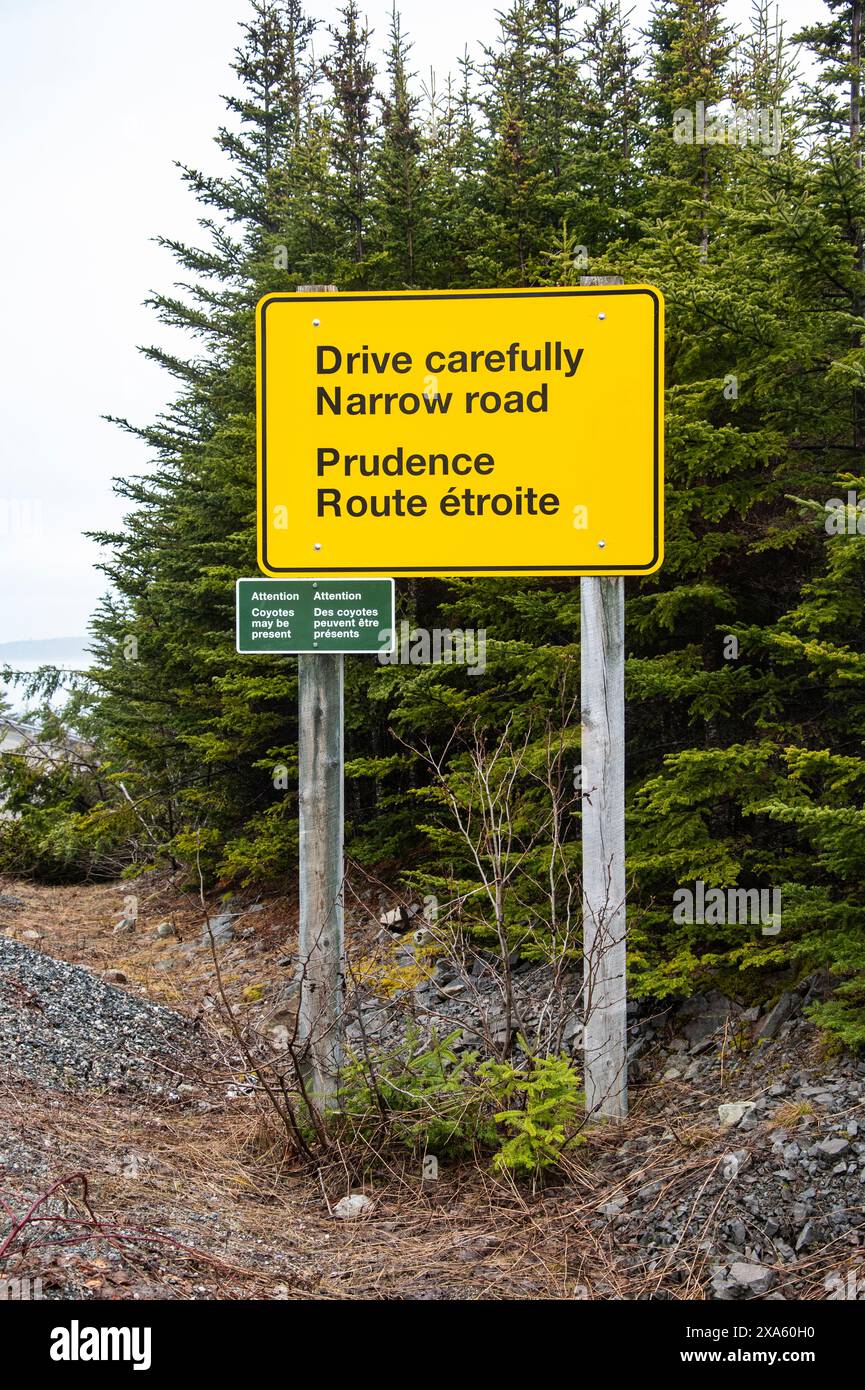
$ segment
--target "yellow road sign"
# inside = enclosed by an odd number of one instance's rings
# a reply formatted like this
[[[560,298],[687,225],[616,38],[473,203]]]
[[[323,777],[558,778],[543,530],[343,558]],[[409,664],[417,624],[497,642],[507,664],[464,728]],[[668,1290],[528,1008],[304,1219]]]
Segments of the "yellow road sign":
[[[641,285],[529,290],[271,294],[257,308],[259,491],[259,566],[267,575],[464,575],[649,574],[660,566],[663,552],[662,423],[663,301],[657,289]]]

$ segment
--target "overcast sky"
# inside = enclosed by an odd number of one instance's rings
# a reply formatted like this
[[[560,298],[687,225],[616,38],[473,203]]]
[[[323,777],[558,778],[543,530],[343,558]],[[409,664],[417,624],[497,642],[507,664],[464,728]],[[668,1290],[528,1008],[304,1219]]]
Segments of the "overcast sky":
[[[165,403],[171,381],[135,351],[140,342],[178,347],[141,304],[150,289],[169,289],[174,279],[173,259],[150,240],[157,234],[195,240],[198,210],[172,161],[215,170],[220,159],[211,139],[225,115],[220,95],[231,87],[230,60],[246,0],[0,0],[0,182],[7,206],[0,227],[2,334],[0,338],[0,642],[82,634],[105,581],[94,568],[97,552],[81,531],[116,527],[122,510],[110,487],[112,476],[144,472],[148,462],[143,445],[99,419],[105,412],[145,424]],[[402,0],[406,28],[417,42],[416,65],[447,73],[467,41],[492,35],[494,14],[506,0]],[[783,0],[779,10],[791,28],[825,12],[821,0]],[[365,7],[378,42],[386,32],[389,0],[376,0]],[[338,7],[329,0],[309,0],[309,12],[330,20]],[[730,14],[747,14],[748,0],[732,0]]]

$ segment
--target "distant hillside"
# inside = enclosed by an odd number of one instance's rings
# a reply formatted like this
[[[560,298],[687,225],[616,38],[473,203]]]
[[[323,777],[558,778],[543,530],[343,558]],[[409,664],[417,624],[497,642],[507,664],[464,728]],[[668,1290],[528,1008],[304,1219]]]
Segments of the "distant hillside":
[[[0,642],[0,668],[8,666],[15,670],[32,670],[42,665],[53,664],[69,669],[87,669],[92,661],[86,649],[88,639],[82,635],[48,639],[27,640],[12,642]]]

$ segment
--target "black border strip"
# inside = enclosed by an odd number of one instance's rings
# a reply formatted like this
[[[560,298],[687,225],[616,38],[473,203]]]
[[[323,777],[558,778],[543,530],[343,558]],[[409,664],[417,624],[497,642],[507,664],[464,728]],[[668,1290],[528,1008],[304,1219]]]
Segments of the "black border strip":
[[[450,291],[383,293],[340,293],[338,297],[342,302],[407,301],[438,299],[475,299],[584,297],[617,295],[648,295],[654,303],[654,360],[653,505],[653,552],[651,560],[644,565],[594,566],[469,566],[384,566],[367,568],[362,565],[314,568],[307,566],[284,568],[269,567],[261,572],[266,576],[322,576],[358,573],[376,575],[462,576],[483,575],[508,577],[523,574],[536,577],[587,574],[614,575],[651,573],[659,560],[660,474],[660,306],[657,293],[650,287],[610,286],[605,287],[580,287],[539,290],[488,291],[484,292]],[[261,562],[267,567],[267,446],[265,425],[267,380],[266,363],[266,311],[273,304],[334,303],[334,294],[281,293],[266,296],[259,305],[260,345],[261,351],[260,488]]]

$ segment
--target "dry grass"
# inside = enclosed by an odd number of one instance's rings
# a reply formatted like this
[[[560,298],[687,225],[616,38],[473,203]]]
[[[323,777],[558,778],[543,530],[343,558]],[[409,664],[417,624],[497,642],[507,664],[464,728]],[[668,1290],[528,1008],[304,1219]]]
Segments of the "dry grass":
[[[791,1100],[782,1104],[773,1114],[769,1122],[770,1129],[789,1128],[797,1124],[802,1119],[815,1114],[815,1107],[811,1102],[804,1100],[797,1101]]]

